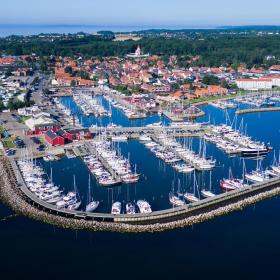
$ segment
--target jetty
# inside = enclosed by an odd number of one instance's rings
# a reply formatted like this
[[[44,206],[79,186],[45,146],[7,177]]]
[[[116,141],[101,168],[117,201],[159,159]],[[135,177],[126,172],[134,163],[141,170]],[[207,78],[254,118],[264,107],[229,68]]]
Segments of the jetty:
[[[130,103],[122,97],[115,94],[112,94],[112,92],[110,92],[106,95],[104,95],[104,98],[113,106],[124,111],[125,114],[128,119],[142,119],[146,118],[148,110],[146,109],[141,109],[134,105]],[[133,112],[133,114],[128,114],[127,115],[126,110]],[[113,102],[116,102],[120,105],[118,105]]]
[[[89,152],[89,154],[92,154],[96,156],[97,158],[102,164],[105,168],[112,176],[118,185],[119,184],[122,182],[121,178],[110,165],[111,164],[108,164],[107,160],[101,156],[101,154],[97,152],[95,145],[92,145],[88,142],[84,144],[87,148]]]
[[[126,136],[130,139],[137,139],[143,135],[152,136],[161,134],[165,132],[169,133],[176,137],[186,137],[202,135],[206,127],[198,123],[194,124],[179,124],[173,127],[171,126],[163,126],[129,127],[90,127],[89,129],[91,133],[96,134],[100,134],[100,133],[104,134],[109,138],[114,137],[112,136],[122,135]]]
[[[267,107],[263,107],[261,108],[254,108],[250,109],[238,110],[234,113],[237,115],[246,114],[254,113],[265,112],[275,112],[280,111],[280,107],[273,107],[265,108]]]
[[[203,169],[197,160],[197,158],[201,159],[199,160],[209,162],[205,159],[207,158],[203,158],[199,155],[195,155],[192,150],[188,149],[187,147],[181,146],[182,151],[177,151],[176,147],[172,146],[173,145],[168,145],[168,143],[166,143],[166,139],[168,139],[168,138],[167,134],[166,137],[162,138],[163,137],[152,137],[152,140],[157,143],[161,145],[163,147],[168,151],[173,153],[177,158],[186,163],[191,165],[192,166],[198,171],[209,170],[213,168],[214,168],[215,164],[209,165],[209,167],[205,169]],[[187,154],[189,155],[193,154],[193,157],[185,155]]]
[[[196,119],[204,116],[205,114],[205,112],[201,110],[199,112],[193,113],[186,113],[180,114],[178,115],[166,110],[162,111],[163,115],[173,122],[181,122],[187,119]]]

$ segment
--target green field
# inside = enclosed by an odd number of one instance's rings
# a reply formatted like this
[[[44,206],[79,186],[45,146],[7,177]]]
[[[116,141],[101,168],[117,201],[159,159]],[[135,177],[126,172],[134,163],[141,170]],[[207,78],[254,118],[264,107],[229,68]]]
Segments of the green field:
[[[22,123],[23,123],[27,120],[31,118],[30,116],[21,116],[20,118]]]
[[[2,141],[4,148],[15,148],[16,146],[12,141],[11,139],[3,139]]]

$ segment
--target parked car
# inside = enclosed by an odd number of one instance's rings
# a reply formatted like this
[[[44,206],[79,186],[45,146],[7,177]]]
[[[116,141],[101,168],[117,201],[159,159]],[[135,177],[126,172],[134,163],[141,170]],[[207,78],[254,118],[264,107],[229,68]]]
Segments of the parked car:
[[[23,140],[19,138],[17,138],[13,140],[13,142],[16,146],[18,148],[24,148],[25,146],[25,144]]]
[[[31,140],[36,144],[41,144],[41,143],[40,139],[36,137],[32,137]]]
[[[9,156],[15,155],[15,152],[17,152],[13,149],[9,149],[5,150],[6,155]]]
[[[46,147],[46,146],[42,144],[36,148],[38,149],[36,150],[41,151],[45,151]]]

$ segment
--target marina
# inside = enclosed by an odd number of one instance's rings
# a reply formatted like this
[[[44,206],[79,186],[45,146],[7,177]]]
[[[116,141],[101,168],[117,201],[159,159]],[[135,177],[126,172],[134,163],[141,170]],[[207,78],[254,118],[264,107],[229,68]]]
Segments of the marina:
[[[214,198],[208,198],[203,201],[195,202],[190,208],[188,205],[163,211],[155,212],[151,215],[141,214],[134,215],[130,217],[121,215],[117,217],[114,215],[104,214],[84,213],[68,209],[61,210],[54,206],[39,199],[35,196],[26,188],[25,184],[20,184],[20,188],[26,197],[25,199],[18,197],[13,209],[20,207],[26,211],[25,214],[32,214],[39,219],[58,225],[63,225],[73,229],[80,228],[95,230],[104,230],[137,232],[150,231],[160,231],[189,225],[213,218],[241,208],[266,198],[280,193],[280,189],[276,187],[280,180],[276,178],[268,181],[262,184],[257,184],[232,191],[232,192],[219,195]],[[9,191],[13,186],[16,183],[7,178],[7,173],[17,171],[11,167],[16,167],[15,163],[10,163],[1,161],[2,173],[1,195],[10,203],[13,199]],[[26,199],[31,199],[32,203],[27,210],[22,207]],[[146,213],[150,214],[149,206]],[[23,183],[18,174],[18,180]],[[94,222],[88,221],[90,217]],[[14,196],[20,195],[15,192]],[[5,192],[2,191],[5,186]],[[104,222],[96,222],[101,220]],[[45,209],[47,213],[43,211]]]
[[[269,144],[261,143],[258,141],[254,141],[248,136],[242,134],[239,130],[235,129],[232,126],[223,125],[219,126],[214,126],[210,128],[212,133],[207,133],[204,135],[204,139],[211,142],[216,144],[218,148],[219,148],[226,152],[227,154],[232,155],[238,154],[244,157],[259,157],[267,155],[272,149]]]
[[[126,117],[131,120],[132,119],[142,119],[146,117],[147,116],[146,111],[142,110],[140,110],[131,104],[127,103],[123,97],[120,97],[120,93],[109,90],[108,90],[106,95],[104,97],[110,104],[110,105],[123,111]]]
[[[220,1],[110,1],[4,1],[1,6],[0,49],[0,205],[1,279],[80,279],[87,278],[118,279],[127,276],[137,279],[238,279],[278,279],[280,220],[280,27],[278,27],[280,2],[237,1],[226,5]]]
[[[140,126],[122,126],[119,121],[123,119],[123,115],[116,116],[117,111],[112,110],[112,117],[107,126],[94,125],[95,115],[87,125],[94,136],[94,140],[82,140],[65,148],[66,157],[57,161],[37,159],[37,163],[49,177],[53,178],[54,184],[64,186],[54,191],[63,191],[64,196],[72,192],[75,185],[81,200],[74,199],[73,209],[66,210],[78,209],[78,215],[85,215],[83,211],[96,215],[114,215],[114,222],[121,215],[129,215],[130,219],[134,215],[152,214],[162,211],[167,211],[182,206],[189,208],[194,204],[203,204],[205,200],[219,198],[223,191],[230,192],[248,188],[257,183],[263,183],[250,180],[239,188],[233,187],[243,176],[239,167],[241,159],[229,157],[220,153],[220,149],[230,155],[238,154],[246,158],[247,178],[255,169],[254,158],[266,155],[265,166],[271,158],[271,148],[276,146],[255,136],[249,137],[254,130],[249,130],[244,124],[245,120],[239,119],[229,125],[223,124],[222,119],[234,119],[235,113],[234,107],[227,113],[215,111],[216,108],[211,109],[211,116],[208,112],[210,107],[202,107],[209,115],[197,122],[165,122],[165,120],[157,122],[144,123]],[[62,109],[68,112],[65,107],[75,115],[74,102],[64,97],[61,100],[64,105]],[[277,177],[272,169],[265,172],[268,179],[263,182],[276,181]],[[71,181],[59,182],[59,174],[67,166],[67,177]],[[231,168],[236,176],[229,177],[225,174],[221,174],[221,164],[226,164],[225,172]],[[221,125],[213,125],[206,119],[217,118],[217,114],[220,114]],[[90,173],[91,188],[82,178],[88,178]],[[94,194],[91,205],[88,198],[90,192]],[[54,197],[48,198],[52,201],[58,199],[58,193],[54,193]],[[77,171],[75,182],[73,184],[73,176]],[[159,189],[154,188],[159,185],[164,186]],[[93,210],[86,211],[88,205]],[[143,163],[143,157],[149,159]],[[253,138],[261,139],[254,142]],[[82,111],[81,119],[85,117]],[[43,191],[41,197],[45,199]],[[158,115],[156,119],[162,119]],[[222,179],[226,182],[221,184]]]
[[[93,115],[96,117],[106,117],[111,116],[111,113],[104,108],[98,99],[94,98],[94,93],[87,91],[77,90],[79,91],[74,92],[73,95],[73,99],[82,111],[85,116],[88,116]]]

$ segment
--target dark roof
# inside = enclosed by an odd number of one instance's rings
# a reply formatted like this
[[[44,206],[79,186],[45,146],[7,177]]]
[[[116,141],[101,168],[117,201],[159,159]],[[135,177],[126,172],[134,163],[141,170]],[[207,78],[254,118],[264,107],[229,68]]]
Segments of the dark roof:
[[[67,131],[62,130],[64,129],[60,129],[55,133],[58,135],[62,137],[63,137],[66,132]]]
[[[54,139],[58,137],[60,135],[58,135],[54,132],[50,130],[49,129],[46,133],[47,136],[53,140]]]
[[[81,129],[67,129],[66,132],[71,134],[75,134],[81,132],[87,133],[90,132],[89,129],[85,128]]]

